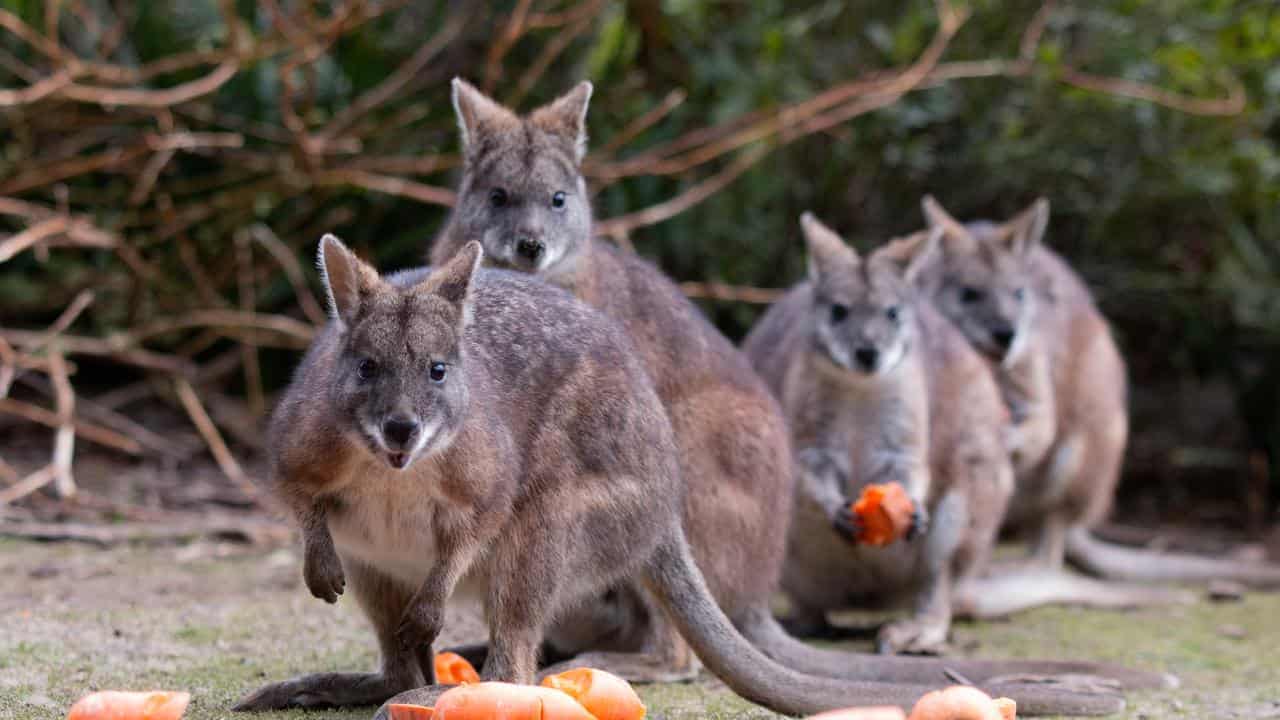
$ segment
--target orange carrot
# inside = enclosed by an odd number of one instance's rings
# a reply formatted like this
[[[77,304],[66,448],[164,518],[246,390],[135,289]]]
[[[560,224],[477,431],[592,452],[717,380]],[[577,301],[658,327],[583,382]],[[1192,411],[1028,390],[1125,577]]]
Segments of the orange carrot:
[[[637,694],[627,681],[613,674],[600,670],[588,668],[578,668],[544,678],[541,685],[562,691],[572,697],[598,720],[640,720],[645,717],[646,709]]]
[[[910,715],[908,720],[1016,720],[1016,705],[1013,700],[1006,698],[994,700],[984,692],[973,687],[961,686],[954,686],[928,693],[917,702]]]
[[[565,693],[558,690],[543,687],[518,685],[496,682],[482,682],[478,684],[458,686],[442,694],[435,705],[432,720],[596,720],[589,712]]]
[[[389,712],[390,720],[433,720],[434,712],[434,708],[419,705],[405,704],[389,704]]]
[[[185,692],[164,692],[160,691],[144,692],[102,691],[85,696],[74,704],[68,713],[67,720],[180,720],[190,700],[190,694]]]
[[[806,720],[906,720],[906,714],[898,707],[877,707],[859,707],[830,711],[811,716]]]
[[[479,683],[481,680],[479,675],[470,662],[463,657],[453,652],[443,652],[435,655],[434,660],[434,667],[437,683],[446,685]]]
[[[911,526],[914,504],[902,486],[896,483],[867,485],[860,497],[852,506],[852,511],[859,520],[862,529],[858,540],[863,543],[875,546],[887,545],[906,535]]]

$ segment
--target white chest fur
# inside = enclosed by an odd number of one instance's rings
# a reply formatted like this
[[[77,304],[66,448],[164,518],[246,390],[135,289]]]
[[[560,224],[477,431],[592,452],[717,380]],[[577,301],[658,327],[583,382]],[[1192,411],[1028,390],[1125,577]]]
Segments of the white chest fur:
[[[340,556],[360,562],[388,575],[408,587],[416,590],[439,559],[435,524],[433,520],[438,501],[430,489],[435,480],[424,465],[426,461],[420,460],[411,470],[402,472],[368,463],[359,468],[359,475],[339,493],[341,506],[329,513],[328,526]],[[484,587],[471,572],[457,588],[454,600],[471,600]]]

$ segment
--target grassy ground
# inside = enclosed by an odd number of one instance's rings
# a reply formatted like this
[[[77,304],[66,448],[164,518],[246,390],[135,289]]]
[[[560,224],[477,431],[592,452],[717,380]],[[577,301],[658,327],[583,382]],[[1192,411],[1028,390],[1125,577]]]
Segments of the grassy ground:
[[[227,544],[199,543],[177,547],[94,549],[82,545],[0,542],[0,717],[26,720],[58,718],[76,697],[95,688],[186,689],[193,695],[189,719],[225,718],[234,699],[264,682],[312,671],[374,668],[375,652],[358,611],[348,599],[332,607],[312,599],[300,585],[298,559],[291,549],[262,550]],[[1013,622],[962,624],[955,632],[957,653],[1012,657],[1068,657],[1105,659],[1176,673],[1184,682],[1178,690],[1132,696],[1124,718],[1280,718],[1280,596],[1252,595],[1242,603],[1192,606],[1127,613],[1051,609],[1027,613]],[[691,684],[647,687],[640,690],[654,718],[767,718],[775,716],[737,699],[711,680]],[[474,639],[481,628],[475,618],[454,613],[450,618],[446,641]],[[354,712],[281,713],[260,718],[368,718],[370,710]]]

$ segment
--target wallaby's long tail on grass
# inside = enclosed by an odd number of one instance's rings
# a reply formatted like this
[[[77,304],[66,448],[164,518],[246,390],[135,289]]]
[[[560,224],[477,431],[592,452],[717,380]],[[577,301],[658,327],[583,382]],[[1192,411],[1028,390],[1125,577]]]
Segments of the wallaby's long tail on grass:
[[[1215,580],[1229,580],[1264,589],[1280,589],[1280,565],[1236,560],[1229,560],[1183,553],[1165,553],[1114,544],[1096,538],[1087,528],[1077,527],[1068,532],[1066,540],[1066,559],[1087,573],[1111,579],[1138,582],[1207,582]]]
[[[958,617],[979,618],[998,618],[1033,608],[1054,605],[1072,605],[1100,608],[1123,609],[1195,602],[1195,593],[1182,590],[1105,581],[1080,575],[1068,570],[1032,567],[1002,570],[998,565],[985,577],[967,580],[956,588],[954,611]]]
[[[1177,680],[1167,674],[1142,671],[1107,663],[1048,660],[996,660],[957,658],[930,658],[895,655],[866,655],[811,646],[796,639],[783,629],[766,607],[752,611],[741,625],[742,634],[773,660],[801,672],[849,680],[867,680],[887,682],[918,682],[931,674],[941,682],[947,682],[954,674],[981,685],[1004,676],[1031,675],[1092,675],[1115,681],[1128,689],[1168,688],[1177,685]]]
[[[706,667],[744,698],[785,714],[800,715],[849,706],[894,704],[909,709],[924,692],[952,683],[940,671],[937,685],[907,684],[843,680],[802,673],[776,663],[747,641],[737,631],[711,597],[682,537],[665,542],[651,558],[646,574],[647,584]],[[1107,715],[1123,709],[1124,701],[1117,693],[1105,690],[1089,692],[1056,688],[1053,684],[1022,683],[979,685],[989,693],[1011,697],[1018,703],[1019,712],[1029,715]],[[869,665],[894,659],[867,656]],[[1024,664],[1014,672],[1029,672]]]

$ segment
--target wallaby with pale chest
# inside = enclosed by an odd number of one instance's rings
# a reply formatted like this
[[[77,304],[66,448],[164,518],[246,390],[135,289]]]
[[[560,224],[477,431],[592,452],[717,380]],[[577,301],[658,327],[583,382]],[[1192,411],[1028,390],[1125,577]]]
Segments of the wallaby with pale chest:
[[[311,593],[332,603],[349,586],[374,627],[383,666],[378,673],[321,673],[267,685],[240,702],[239,710],[372,704],[433,681],[432,647],[451,596],[477,598],[485,607],[491,638],[482,678],[527,684],[535,679],[538,649],[548,628],[569,609],[621,582],[641,582],[707,666],[744,697],[782,712],[800,714],[854,704],[893,702],[909,707],[929,686],[844,682],[801,675],[769,660],[740,636],[715,604],[691,556],[680,525],[682,488],[671,426],[627,339],[613,323],[556,288],[507,272],[478,270],[483,250],[474,242],[433,271],[412,271],[383,278],[329,235],[321,243],[321,262],[335,318],[320,332],[273,418],[271,436],[273,489],[295,513],[304,534],[304,576]],[[1114,697],[1036,694],[1051,705],[1098,710],[1115,709]],[[992,692],[1020,692],[1022,686],[993,684]]]
[[[862,258],[833,231],[807,212],[800,220],[809,255],[809,277],[769,308],[743,344],[746,353],[780,400],[789,422],[800,468],[783,582],[797,626],[816,632],[827,627],[827,613],[870,603],[914,599],[914,616],[889,623],[879,633],[880,652],[935,652],[945,646],[950,626],[952,585],[966,580],[985,565],[1013,488],[1013,473],[1003,443],[1004,407],[992,376],[984,361],[914,287],[915,278],[937,248],[941,232],[922,232],[893,241]],[[929,529],[885,547],[858,546],[850,505],[867,483],[903,484],[917,506],[929,508]]]
[[[1104,543],[1094,538],[1089,530],[1109,514],[1121,470],[1128,432],[1126,366],[1107,325],[1084,282],[1058,254],[1042,245],[1050,213],[1044,198],[1006,223],[957,221],[929,196],[922,203],[928,224],[943,233],[942,252],[921,278],[935,305],[993,365],[1011,416],[1007,442],[1015,466],[1016,490],[1010,505],[1009,522],[1035,532],[1033,558],[1042,569],[1059,570],[1067,558],[1090,573],[1117,580],[1169,582],[1232,579],[1260,586],[1280,586],[1280,567],[1184,555],[1156,553]],[[1075,601],[1103,605],[1133,605],[1176,600],[1178,595],[1147,588],[1079,584]],[[1020,594],[1021,604],[1038,602],[1035,593]],[[1018,602],[989,609],[997,613],[1018,608]]]
[[[968,661],[941,662],[914,658],[880,658],[813,648],[791,637],[776,623],[768,604],[781,576],[792,493],[792,455],[785,420],[775,400],[741,353],[717,331],[675,285],[648,261],[593,240],[591,204],[580,166],[586,149],[586,115],[592,87],[585,82],[553,102],[522,117],[488,98],[464,81],[454,80],[453,91],[463,142],[464,166],[453,215],[430,249],[433,262],[440,263],[468,241],[481,241],[489,264],[529,273],[565,289],[617,322],[630,338],[673,426],[681,475],[687,488],[683,509],[684,532],[715,599],[741,633],[774,660],[802,672],[858,681],[939,682],[951,668],[978,682],[1010,673],[1092,673],[1116,676],[1136,685],[1158,681],[1154,676],[1090,664]],[[665,628],[639,584],[625,583],[562,621],[548,635],[549,656],[581,655],[574,661],[611,670],[636,681],[689,676],[688,652],[682,652],[678,636]]]

